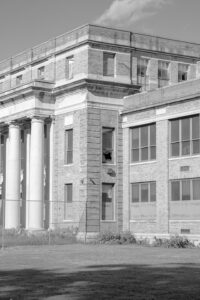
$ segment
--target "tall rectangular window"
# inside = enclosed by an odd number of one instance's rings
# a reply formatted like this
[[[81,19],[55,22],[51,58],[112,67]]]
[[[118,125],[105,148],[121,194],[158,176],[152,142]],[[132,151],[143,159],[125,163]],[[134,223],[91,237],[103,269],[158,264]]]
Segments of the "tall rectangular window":
[[[171,157],[200,154],[200,124],[199,115],[179,119],[175,119],[170,121],[170,134],[171,132],[170,151]]]
[[[158,87],[161,87],[169,85],[169,62],[159,60],[158,63]]]
[[[178,82],[186,81],[188,77],[188,66],[190,65],[179,63],[178,66]]]
[[[75,57],[71,56],[66,58],[65,71],[65,75],[66,79],[70,80],[71,79],[74,77],[74,58]]]
[[[111,53],[103,53],[103,76],[109,76],[114,77],[115,73],[115,54]]]
[[[22,75],[18,75],[16,78],[16,85],[20,85],[22,82],[23,75],[22,77]]]
[[[183,201],[196,200],[200,200],[200,178],[194,178],[192,179],[186,179],[172,180],[171,183],[171,201]]]
[[[114,129],[112,128],[107,128],[103,127],[102,130],[102,162],[105,163],[114,163]]]
[[[142,89],[144,90],[148,90],[149,80],[149,76],[147,75],[147,71],[149,60],[145,58],[138,58],[137,63],[137,83],[142,85]]]
[[[70,130],[65,130],[65,160],[64,158],[65,164],[71,164],[73,161],[73,129],[68,129]]]
[[[37,71],[38,75],[38,79],[44,79],[45,77],[45,67],[43,66],[39,68],[38,69]]]
[[[150,160],[155,160],[156,158],[156,124],[154,123],[155,124],[146,125],[138,127],[132,128],[131,131],[131,162],[145,161]]]
[[[136,203],[141,202],[141,203],[154,202],[156,201],[156,182],[154,181],[150,182],[134,183],[131,184],[131,201],[132,203]]]
[[[70,182],[70,184],[65,184],[64,187],[64,218],[65,220],[70,219],[71,219],[70,217],[72,210],[71,212],[72,208],[73,194],[73,186]]]
[[[114,220],[114,195],[113,191],[114,189],[114,185],[112,184],[107,183],[103,183],[102,186],[102,220],[106,220],[109,221]]]

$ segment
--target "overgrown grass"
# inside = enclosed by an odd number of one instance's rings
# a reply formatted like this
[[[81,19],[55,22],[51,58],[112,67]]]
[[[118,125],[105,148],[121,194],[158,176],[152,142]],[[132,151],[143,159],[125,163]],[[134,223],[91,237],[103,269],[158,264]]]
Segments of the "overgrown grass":
[[[58,229],[46,231],[29,231],[22,229],[1,229],[0,234],[0,243],[1,247],[6,247],[24,245],[58,245],[75,243],[77,242],[76,238],[77,230],[76,228],[66,228],[64,229]]]

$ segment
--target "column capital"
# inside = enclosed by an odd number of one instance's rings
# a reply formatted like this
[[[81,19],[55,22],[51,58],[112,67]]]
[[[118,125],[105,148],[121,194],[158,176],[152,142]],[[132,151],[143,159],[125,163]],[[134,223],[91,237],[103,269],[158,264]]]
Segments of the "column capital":
[[[11,120],[4,123],[6,124],[6,125],[10,127],[14,127],[19,128],[20,126],[20,122],[17,120]]]
[[[27,116],[31,121],[32,122],[42,122],[43,123],[46,118],[46,116],[42,116],[34,114]]]

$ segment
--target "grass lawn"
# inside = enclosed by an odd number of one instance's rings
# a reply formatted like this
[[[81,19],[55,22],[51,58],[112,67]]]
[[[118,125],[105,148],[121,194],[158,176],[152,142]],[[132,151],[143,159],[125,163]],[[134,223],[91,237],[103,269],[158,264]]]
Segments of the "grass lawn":
[[[145,300],[162,299],[200,299],[200,249],[173,249],[144,247],[127,245],[94,245],[72,244],[74,245],[44,246],[27,246],[11,248],[7,248],[0,252],[0,299],[18,300],[39,299],[48,299],[52,300],[71,299],[91,300],[102,299],[141,299]]]

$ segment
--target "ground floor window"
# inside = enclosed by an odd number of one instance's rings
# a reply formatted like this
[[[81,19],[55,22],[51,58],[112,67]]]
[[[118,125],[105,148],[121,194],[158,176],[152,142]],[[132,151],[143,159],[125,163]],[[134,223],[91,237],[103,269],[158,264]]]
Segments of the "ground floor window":
[[[106,221],[113,220],[114,220],[114,184],[104,183],[102,185],[102,220],[108,220]]]
[[[64,187],[64,220],[68,220],[72,218],[71,213],[72,215],[72,209],[73,193],[73,186],[70,182],[70,184],[65,184]]]
[[[200,178],[194,178],[192,179],[188,179],[172,180],[170,185],[171,189],[171,200],[174,201],[200,200]]]
[[[131,201],[132,203],[143,202],[155,202],[156,200],[156,182],[152,181],[154,182],[148,182],[132,183],[131,186]]]

